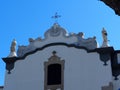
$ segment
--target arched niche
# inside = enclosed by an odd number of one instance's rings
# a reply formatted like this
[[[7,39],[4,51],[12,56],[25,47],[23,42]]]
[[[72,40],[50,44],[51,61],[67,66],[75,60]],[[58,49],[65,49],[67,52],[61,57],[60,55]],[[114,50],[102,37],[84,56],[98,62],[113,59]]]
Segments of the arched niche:
[[[64,65],[65,61],[64,60],[60,60],[60,56],[59,58],[56,54],[56,51],[53,51],[52,53],[53,55],[49,58],[47,62],[44,63],[44,70],[45,68],[44,73],[44,90],[55,90],[59,89],[60,90],[64,90]]]

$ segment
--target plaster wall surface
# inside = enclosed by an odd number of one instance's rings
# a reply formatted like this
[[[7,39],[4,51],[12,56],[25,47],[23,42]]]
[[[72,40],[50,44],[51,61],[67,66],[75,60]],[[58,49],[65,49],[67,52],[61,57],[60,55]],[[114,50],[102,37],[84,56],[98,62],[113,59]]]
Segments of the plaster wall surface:
[[[87,51],[83,49],[78,49],[73,47],[61,46],[51,46],[39,51],[38,51],[33,54],[28,55],[23,61],[23,59],[21,60],[16,61],[14,69],[11,72],[11,74],[7,74],[6,72],[5,86],[4,90],[44,90],[44,62],[49,60],[47,59],[52,56],[52,52],[54,51],[58,52],[55,54],[60,57],[61,57],[61,60],[65,60],[64,77],[64,90],[73,90],[77,89],[84,90],[101,90],[101,87],[104,86],[109,85],[109,81],[110,83],[112,80],[111,65],[110,61],[106,62],[109,64],[106,66],[102,65],[105,64],[100,60],[99,55],[99,54],[95,52],[91,53],[87,53]]]
[[[114,90],[120,90],[120,74],[118,77],[118,80],[113,80],[113,82]]]
[[[120,53],[117,54],[118,62],[120,65]]]

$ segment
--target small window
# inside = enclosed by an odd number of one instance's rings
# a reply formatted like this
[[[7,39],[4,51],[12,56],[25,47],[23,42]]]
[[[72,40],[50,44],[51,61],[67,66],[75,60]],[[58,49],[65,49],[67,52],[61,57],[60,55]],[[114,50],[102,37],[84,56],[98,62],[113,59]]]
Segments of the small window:
[[[60,60],[60,57],[57,56],[55,51],[53,51],[53,55],[49,58],[47,62],[44,63],[45,69],[44,82],[45,86],[44,84],[44,90],[53,90],[51,89],[58,90],[64,90],[64,86],[63,88],[64,84],[63,86],[64,82],[64,63],[65,61],[64,60]]]
[[[48,66],[48,71],[47,69],[48,73],[47,71],[48,74],[47,75],[47,84],[50,85],[57,85],[61,84],[61,65],[59,64],[53,64]]]

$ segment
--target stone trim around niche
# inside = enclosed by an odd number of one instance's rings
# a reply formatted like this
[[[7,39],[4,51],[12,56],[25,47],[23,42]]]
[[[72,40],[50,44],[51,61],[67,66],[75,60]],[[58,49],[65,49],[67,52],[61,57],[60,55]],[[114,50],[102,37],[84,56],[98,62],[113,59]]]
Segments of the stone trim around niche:
[[[104,86],[100,87],[103,89],[100,90],[113,90],[113,83],[111,81],[108,86]]]
[[[58,90],[56,89],[64,90],[64,65],[65,61],[64,60],[60,60],[60,56],[59,58],[56,54],[56,51],[51,52],[54,54],[49,58],[47,62],[44,62],[44,75],[45,73],[44,78],[44,90],[49,90],[47,89],[54,90]],[[61,81],[55,84],[56,83],[50,84],[48,82],[49,75],[48,77],[49,74],[48,71],[49,68],[47,68],[51,65],[60,65],[61,67],[61,71],[60,69],[61,73],[60,72],[61,76],[60,74],[61,78],[60,76]],[[54,73],[55,73],[55,72],[54,71]]]

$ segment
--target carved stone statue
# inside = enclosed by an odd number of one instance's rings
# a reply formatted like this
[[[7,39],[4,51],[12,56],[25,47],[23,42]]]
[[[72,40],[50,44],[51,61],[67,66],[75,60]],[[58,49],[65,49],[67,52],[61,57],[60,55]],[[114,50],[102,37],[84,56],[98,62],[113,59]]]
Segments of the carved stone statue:
[[[11,44],[10,51],[10,53],[8,57],[16,57],[17,56],[16,53],[16,45],[17,43],[15,39],[14,39]]]
[[[11,52],[15,52],[16,50],[16,45],[17,43],[15,39],[14,39],[11,44]]]
[[[109,41],[108,40],[107,37],[107,33],[105,29],[103,27],[102,34],[104,43],[105,42]]]
[[[107,31],[103,28],[102,32],[103,42],[102,47],[108,47],[109,46],[107,36]]]

